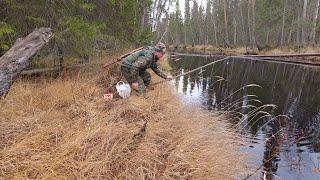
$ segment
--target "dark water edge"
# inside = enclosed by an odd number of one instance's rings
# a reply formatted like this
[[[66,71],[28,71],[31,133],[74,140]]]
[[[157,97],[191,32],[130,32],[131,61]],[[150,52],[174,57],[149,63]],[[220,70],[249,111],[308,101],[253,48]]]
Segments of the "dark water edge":
[[[297,65],[272,63],[238,59],[234,59],[214,64],[213,66],[204,68],[200,71],[185,76],[175,80],[176,89],[183,94],[183,100],[187,103],[197,104],[209,110],[229,111],[228,124],[232,127],[242,136],[246,136],[249,143],[249,147],[244,147],[244,151],[249,152],[252,156],[251,163],[258,167],[263,164],[263,167],[257,176],[269,179],[320,179],[320,68]],[[211,62],[216,59],[208,57],[193,57],[181,56],[179,61],[170,61],[171,65],[177,73],[190,70]],[[260,109],[256,115],[249,116],[255,108],[266,104],[275,104],[277,107],[270,106]],[[250,84],[256,84],[262,87],[250,87],[238,89]],[[271,114],[266,117],[266,113]],[[278,115],[286,115],[276,117]]]

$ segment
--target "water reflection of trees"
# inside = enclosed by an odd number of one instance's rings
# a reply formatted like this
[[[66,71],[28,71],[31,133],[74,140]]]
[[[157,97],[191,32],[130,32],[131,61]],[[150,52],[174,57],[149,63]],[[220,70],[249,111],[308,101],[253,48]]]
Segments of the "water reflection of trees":
[[[251,94],[257,95],[259,100],[264,104],[274,104],[279,107],[268,111],[275,115],[282,114],[290,116],[290,120],[286,125],[285,129],[287,136],[283,136],[283,134],[273,135],[282,128],[277,121],[268,124],[267,128],[262,129],[269,139],[266,141],[264,157],[264,161],[275,156],[272,160],[265,162],[265,172],[272,172],[277,170],[278,155],[280,148],[289,149],[290,146],[281,147],[285,137],[290,139],[299,146],[307,146],[310,151],[320,152],[320,90],[319,86],[320,82],[320,74],[319,70],[309,67],[296,66],[284,64],[269,63],[254,61],[244,61],[239,59],[235,59],[216,64],[212,67],[208,67],[204,68],[201,74],[195,73],[183,78],[183,92],[188,94],[187,90],[188,84],[192,92],[195,84],[201,85],[201,91],[205,98],[203,99],[208,109],[216,109],[220,110],[229,103],[233,102],[242,97],[244,101],[237,106],[238,111],[245,113],[248,109],[242,106],[251,99],[245,97]],[[187,71],[211,62],[215,59],[196,57],[185,57],[180,62],[172,62],[173,67]],[[265,118],[255,123],[250,125],[248,130],[255,136],[260,128],[268,119]],[[224,103],[220,103],[225,99],[233,92],[248,84],[258,84],[263,88],[248,88],[227,99]],[[225,77],[225,81],[216,82],[215,76]],[[252,105],[259,106],[256,102],[250,102]]]

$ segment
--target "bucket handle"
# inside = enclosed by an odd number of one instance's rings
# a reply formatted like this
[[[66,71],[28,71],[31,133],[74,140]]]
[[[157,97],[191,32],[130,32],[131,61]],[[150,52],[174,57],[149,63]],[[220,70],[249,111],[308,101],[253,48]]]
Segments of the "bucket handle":
[[[119,81],[117,84],[117,86],[119,86],[126,83],[122,82],[124,81]]]

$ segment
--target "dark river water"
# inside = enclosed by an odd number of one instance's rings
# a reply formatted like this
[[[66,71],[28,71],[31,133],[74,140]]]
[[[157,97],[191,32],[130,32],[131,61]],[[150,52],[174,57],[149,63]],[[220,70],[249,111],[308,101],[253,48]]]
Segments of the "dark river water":
[[[174,80],[175,87],[182,97],[185,102],[195,104],[204,108],[210,111],[229,111],[226,123],[248,142],[242,149],[251,155],[249,164],[256,168],[261,167],[255,177],[270,179],[320,179],[320,68],[308,66],[265,62],[236,59],[232,59],[217,63],[212,66],[204,68],[199,71],[186,75]],[[179,56],[180,60],[176,61],[173,60],[169,61],[177,74],[196,68],[216,60],[218,58],[208,57]]]

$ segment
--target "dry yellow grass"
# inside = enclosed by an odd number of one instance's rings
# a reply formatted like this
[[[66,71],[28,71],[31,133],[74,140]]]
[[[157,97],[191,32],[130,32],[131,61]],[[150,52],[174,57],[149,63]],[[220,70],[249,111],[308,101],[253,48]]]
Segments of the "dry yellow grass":
[[[169,63],[169,60],[167,55],[166,55],[158,62],[160,63],[158,63],[162,70],[163,70],[168,72],[172,70],[172,68]]]
[[[0,179],[123,179],[229,179],[242,176],[246,171],[244,157],[239,151],[239,143],[232,135],[224,131],[223,123],[216,121],[218,117],[202,112],[194,107],[187,107],[180,104],[177,96],[171,90],[169,85],[159,85],[154,91],[150,91],[148,99],[133,96],[126,100],[120,100],[105,101],[102,97],[104,89],[102,85],[105,77],[109,80],[113,72],[103,73],[98,69],[93,69],[67,75],[59,79],[47,79],[21,80],[17,81],[5,99],[0,100]]]

